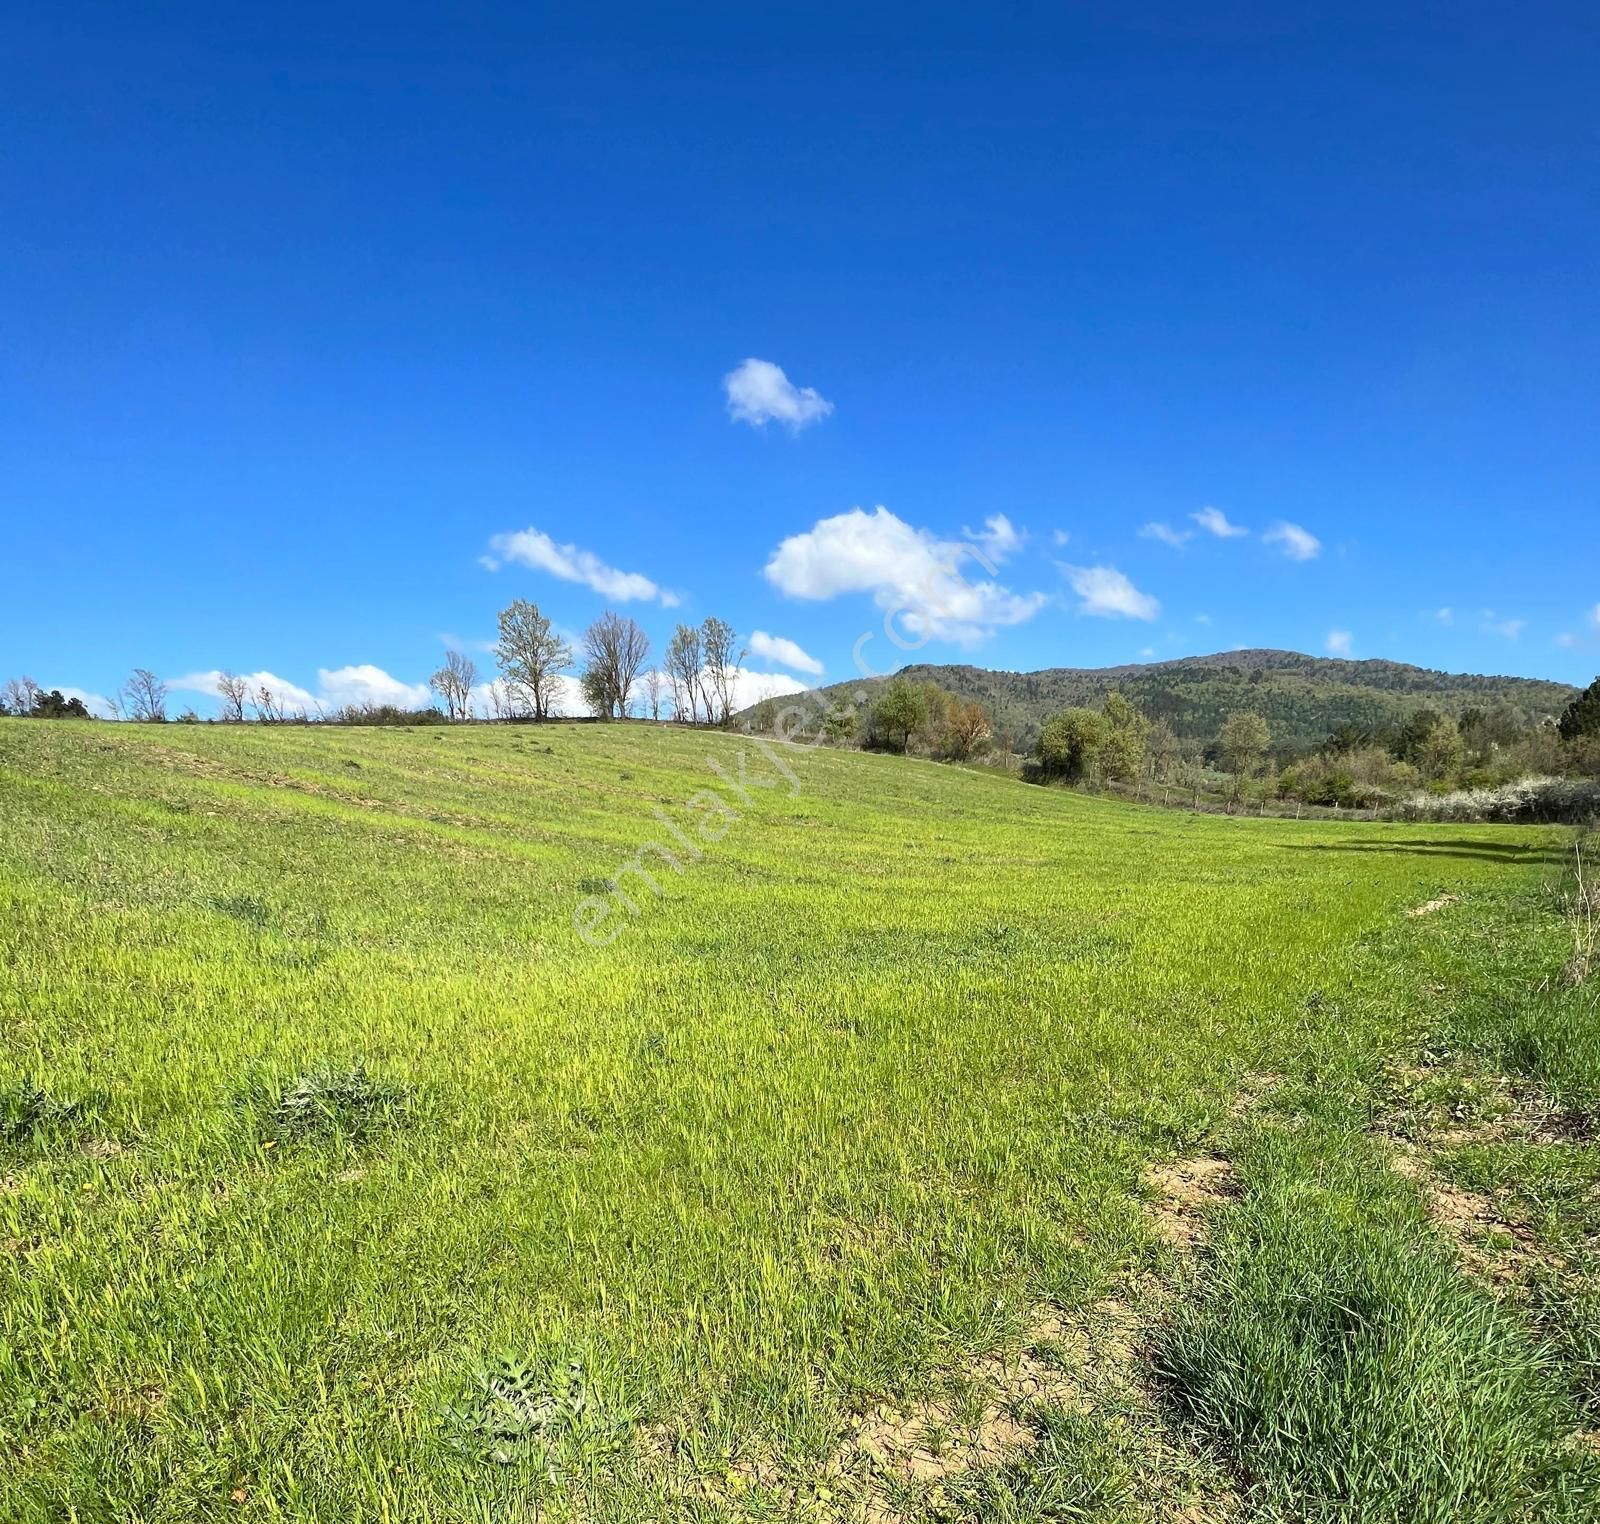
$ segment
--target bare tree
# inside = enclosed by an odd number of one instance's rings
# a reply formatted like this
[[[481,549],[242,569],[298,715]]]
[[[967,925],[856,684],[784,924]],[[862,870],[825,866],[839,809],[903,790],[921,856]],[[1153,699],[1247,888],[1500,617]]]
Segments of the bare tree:
[[[735,653],[737,637],[733,627],[715,616],[708,616],[702,623],[700,634],[703,662],[699,680],[709,722],[724,726],[732,715],[733,689],[747,652],[743,647]]]
[[[657,668],[651,668],[644,675],[642,682],[644,702],[647,707],[652,721],[659,722],[663,685],[662,672]]]
[[[664,662],[666,673],[672,691],[675,719],[693,724],[698,721],[698,693],[702,663],[701,631],[696,627],[679,623],[667,648]]]
[[[160,722],[166,720],[167,686],[148,669],[135,669],[119,692],[131,720],[143,722]]]
[[[550,621],[529,601],[518,599],[498,615],[499,633],[496,655],[506,682],[513,691],[531,703],[534,718],[541,721],[548,716],[556,694],[558,674],[572,665],[571,646],[556,633]]]
[[[580,679],[585,697],[593,711],[606,717],[624,717],[637,674],[648,652],[649,642],[644,632],[634,620],[608,610],[587,629],[584,638],[585,666]]]
[[[473,661],[458,650],[447,650],[445,663],[429,678],[429,686],[445,703],[447,716],[453,720],[466,720],[470,718],[471,693],[477,678],[477,670]]]
[[[41,691],[38,685],[31,677],[24,676],[19,679],[8,680],[0,692],[6,706],[13,715],[29,716],[34,709]]]
[[[258,720],[263,723],[281,723],[285,717],[283,704],[268,685],[262,684],[257,691],[252,701]]]
[[[245,719],[245,706],[250,697],[248,680],[225,669],[218,674],[216,685],[220,708],[220,718],[223,722],[238,723]]]

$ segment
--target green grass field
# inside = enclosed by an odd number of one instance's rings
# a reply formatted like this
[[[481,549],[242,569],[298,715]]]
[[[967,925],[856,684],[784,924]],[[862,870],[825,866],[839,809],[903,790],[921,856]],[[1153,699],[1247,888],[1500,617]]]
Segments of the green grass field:
[[[1506,1520],[1594,1518],[1600,1400],[1600,1175],[1587,1121],[1600,1105],[1600,1027],[1593,987],[1562,984],[1561,833],[1195,817],[1088,799],[979,772],[859,753],[767,751],[737,736],[600,725],[388,731],[1,722],[0,736],[0,1516],[8,1520],[1281,1519]],[[1211,1186],[1166,1201],[1169,1160],[1210,1161]],[[1492,1205],[1453,1236],[1446,1202]]]

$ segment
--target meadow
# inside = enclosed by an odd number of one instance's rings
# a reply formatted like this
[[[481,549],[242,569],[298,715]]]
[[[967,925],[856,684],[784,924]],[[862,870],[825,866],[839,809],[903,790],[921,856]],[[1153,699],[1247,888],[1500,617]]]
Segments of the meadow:
[[[1600,1027],[1593,982],[1568,979],[1571,834],[1546,829],[1197,817],[1034,787],[976,769],[628,723],[378,730],[0,721],[0,1516],[8,1520],[1281,1519],[1593,1519],[1600,1473],[1600,1174],[1589,1121],[1600,1109]]]

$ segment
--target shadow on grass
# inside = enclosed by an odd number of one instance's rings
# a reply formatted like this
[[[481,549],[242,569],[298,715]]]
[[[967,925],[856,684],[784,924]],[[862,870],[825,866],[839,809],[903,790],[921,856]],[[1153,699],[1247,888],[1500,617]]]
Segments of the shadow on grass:
[[[1560,849],[1549,845],[1527,845],[1478,839],[1444,840],[1409,838],[1347,840],[1339,842],[1302,842],[1278,844],[1280,850],[1307,852],[1399,854],[1432,857],[1452,857],[1509,864],[1551,862],[1559,860],[1563,855]]]

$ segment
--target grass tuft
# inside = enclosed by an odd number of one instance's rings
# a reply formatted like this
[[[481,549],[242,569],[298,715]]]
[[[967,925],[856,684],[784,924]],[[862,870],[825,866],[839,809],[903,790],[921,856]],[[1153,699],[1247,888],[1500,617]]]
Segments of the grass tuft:
[[[1308,1519],[1361,1519],[1406,1524],[1495,1524],[1525,1517],[1557,1517],[1577,1481],[1564,1440],[1575,1424],[1558,1368],[1521,1322],[1483,1288],[1461,1274],[1449,1250],[1420,1219],[1415,1198],[1376,1153],[1327,1136],[1264,1137],[1254,1152],[1245,1201],[1229,1209],[1193,1290],[1155,1340],[1154,1365],[1182,1419],[1233,1466],[1266,1512]]]
[[[401,1124],[411,1109],[411,1097],[403,1085],[371,1079],[364,1065],[358,1064],[347,1071],[325,1066],[308,1072],[279,1087],[253,1096],[266,1136],[275,1139],[295,1140],[335,1137],[360,1143],[379,1131]]]

